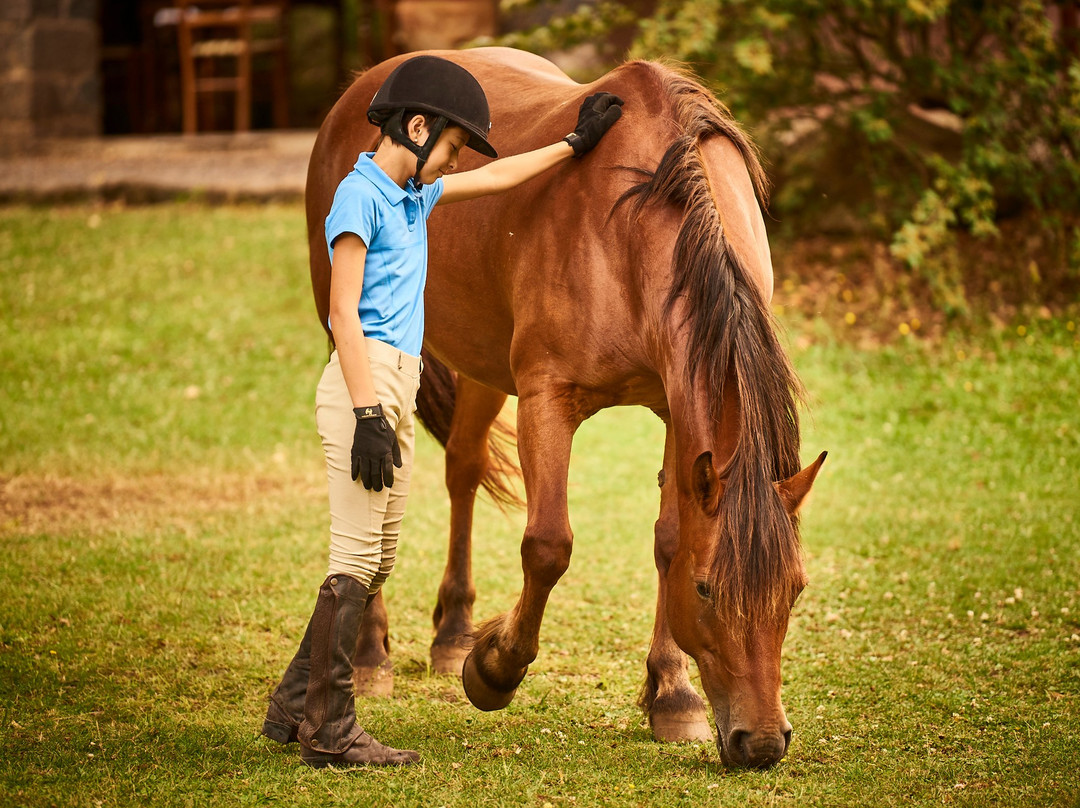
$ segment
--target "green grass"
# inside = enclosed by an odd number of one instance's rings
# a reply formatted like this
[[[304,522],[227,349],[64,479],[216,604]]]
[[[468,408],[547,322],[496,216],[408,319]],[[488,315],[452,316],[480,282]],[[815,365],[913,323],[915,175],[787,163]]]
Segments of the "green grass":
[[[576,440],[570,492],[576,554],[547,611],[540,655],[511,707],[488,715],[471,708],[454,680],[429,673],[430,612],[443,561],[447,513],[440,452],[426,435],[420,442],[404,544],[388,592],[397,673],[395,697],[358,705],[365,724],[383,741],[421,750],[424,764],[406,771],[314,772],[258,734],[267,695],[292,653],[325,568],[326,539],[320,451],[312,423],[313,391],[326,351],[307,288],[302,212],[298,206],[221,208],[171,205],[145,208],[0,209],[0,805],[528,805],[1079,805],[1075,726],[1080,718],[1080,546],[1076,485],[1080,451],[1080,363],[1075,324],[1047,319],[951,336],[932,346],[908,338],[870,351],[834,341],[822,323],[790,320],[793,356],[812,398],[804,429],[805,458],[831,452],[804,513],[803,537],[811,583],[796,607],[785,649],[785,702],[796,733],[787,759],[767,772],[728,772],[712,746],[655,744],[636,709],[655,596],[651,541],[663,431],[653,416],[638,410],[605,411],[584,426]],[[521,582],[517,547],[524,516],[481,505],[477,520],[477,616],[488,617],[511,606]]]
[[[0,412],[0,466],[6,473],[47,470],[61,474],[80,474],[106,466],[127,472],[168,470],[179,465],[239,469],[268,459],[260,455],[268,443],[287,458],[309,442],[302,415],[310,395],[310,373],[325,357],[325,341],[320,341],[304,267],[307,253],[303,222],[295,208],[210,209],[170,206],[142,211],[76,208],[48,213],[17,209],[6,212],[0,239],[0,263],[3,267],[0,357],[5,405]]]

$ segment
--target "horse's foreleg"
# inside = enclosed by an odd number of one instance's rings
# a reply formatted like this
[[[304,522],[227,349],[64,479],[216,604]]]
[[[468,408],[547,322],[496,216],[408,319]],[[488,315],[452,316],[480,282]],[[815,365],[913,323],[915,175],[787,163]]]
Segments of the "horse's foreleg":
[[[357,695],[370,696],[390,696],[393,689],[393,670],[389,654],[390,648],[388,636],[388,616],[381,589],[369,599],[362,620],[352,661],[353,665],[355,691]]]
[[[704,702],[690,682],[687,656],[676,644],[671,634],[666,613],[667,601],[667,572],[678,545],[679,525],[674,463],[674,438],[669,425],[665,448],[664,469],[661,473],[661,507],[655,530],[654,556],[659,578],[657,608],[647,665],[647,677],[638,702],[646,714],[656,740],[673,742],[690,741],[712,741],[713,737]]]
[[[472,631],[472,610],[475,599],[471,565],[471,539],[474,505],[477,491],[489,467],[488,435],[507,398],[505,394],[459,377],[452,423],[446,447],[446,484],[450,498],[450,534],[447,563],[439,590],[433,618],[436,633],[431,646],[432,667],[438,673],[460,675],[467,652],[466,640]]]
[[[462,676],[465,692],[472,703],[481,710],[500,709],[510,703],[530,664],[538,653],[540,627],[548,598],[552,589],[569,566],[573,537],[568,518],[566,494],[568,469],[572,436],[580,422],[573,404],[567,398],[550,395],[527,395],[523,392],[518,408],[518,434],[519,454],[525,484],[528,516],[521,547],[524,586],[517,603],[511,611],[485,623],[478,631],[473,649],[466,659]]]

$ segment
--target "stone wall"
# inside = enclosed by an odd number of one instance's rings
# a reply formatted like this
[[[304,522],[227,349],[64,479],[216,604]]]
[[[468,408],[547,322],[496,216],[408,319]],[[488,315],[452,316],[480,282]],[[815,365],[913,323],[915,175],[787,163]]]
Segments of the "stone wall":
[[[0,153],[15,153],[31,147],[35,139],[43,137],[82,137],[100,135],[102,116],[99,68],[100,39],[97,22],[97,0],[0,0]]]

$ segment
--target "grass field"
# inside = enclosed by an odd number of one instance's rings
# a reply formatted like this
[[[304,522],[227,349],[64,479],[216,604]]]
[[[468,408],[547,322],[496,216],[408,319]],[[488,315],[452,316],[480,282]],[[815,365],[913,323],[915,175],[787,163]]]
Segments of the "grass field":
[[[0,208],[0,805],[581,806],[692,805],[1080,805],[1080,523],[1077,511],[1080,446],[1080,347],[1075,322],[1045,319],[952,334],[931,345],[908,336],[872,349],[855,349],[814,318],[786,321],[794,360],[811,395],[804,431],[804,459],[831,453],[804,513],[803,537],[811,583],[797,604],[785,648],[784,699],[795,731],[788,757],[766,772],[727,772],[713,746],[655,744],[634,704],[643,675],[655,590],[651,543],[662,440],[661,424],[642,410],[611,410],[586,423],[576,440],[570,492],[576,554],[548,609],[540,655],[510,708],[488,715],[471,708],[455,680],[429,673],[430,610],[441,571],[448,509],[439,448],[425,436],[419,447],[404,545],[387,592],[396,660],[396,695],[357,706],[368,727],[387,743],[421,750],[424,764],[405,771],[315,772],[258,735],[267,696],[294,650],[325,569],[326,537],[321,453],[312,423],[313,390],[326,353],[307,287],[302,211],[298,206],[218,208],[166,204],[150,208]],[[483,505],[477,518],[477,615],[485,618],[510,607],[521,583],[517,547],[524,516]]]

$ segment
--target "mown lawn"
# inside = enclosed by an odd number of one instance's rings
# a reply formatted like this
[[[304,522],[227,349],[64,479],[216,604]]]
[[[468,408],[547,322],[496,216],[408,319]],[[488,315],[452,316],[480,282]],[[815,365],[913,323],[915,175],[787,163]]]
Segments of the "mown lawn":
[[[298,206],[211,208],[178,204],[146,208],[0,208],[0,805],[578,806],[689,805],[1080,805],[1076,727],[1080,717],[1080,533],[1076,471],[1080,464],[1080,348],[1075,322],[1046,318],[954,333],[930,345],[910,335],[869,350],[835,340],[827,322],[787,318],[792,355],[812,398],[804,429],[804,458],[831,453],[804,514],[803,536],[811,582],[796,607],[785,650],[785,703],[796,732],[787,759],[766,772],[728,772],[712,746],[655,744],[635,707],[656,597],[651,544],[663,430],[646,411],[622,410],[601,413],[579,432],[570,481],[575,556],[547,611],[541,653],[512,706],[492,715],[471,708],[454,679],[431,675],[426,662],[435,587],[441,574],[447,513],[439,448],[425,436],[420,443],[404,546],[387,592],[396,658],[396,695],[358,705],[367,725],[384,741],[421,750],[424,764],[405,771],[315,772],[258,734],[267,695],[293,651],[326,566],[321,454],[311,418],[313,391],[326,351],[307,287],[302,211]],[[488,617],[511,605],[521,583],[517,548],[524,517],[483,504],[476,524],[477,616]]]

